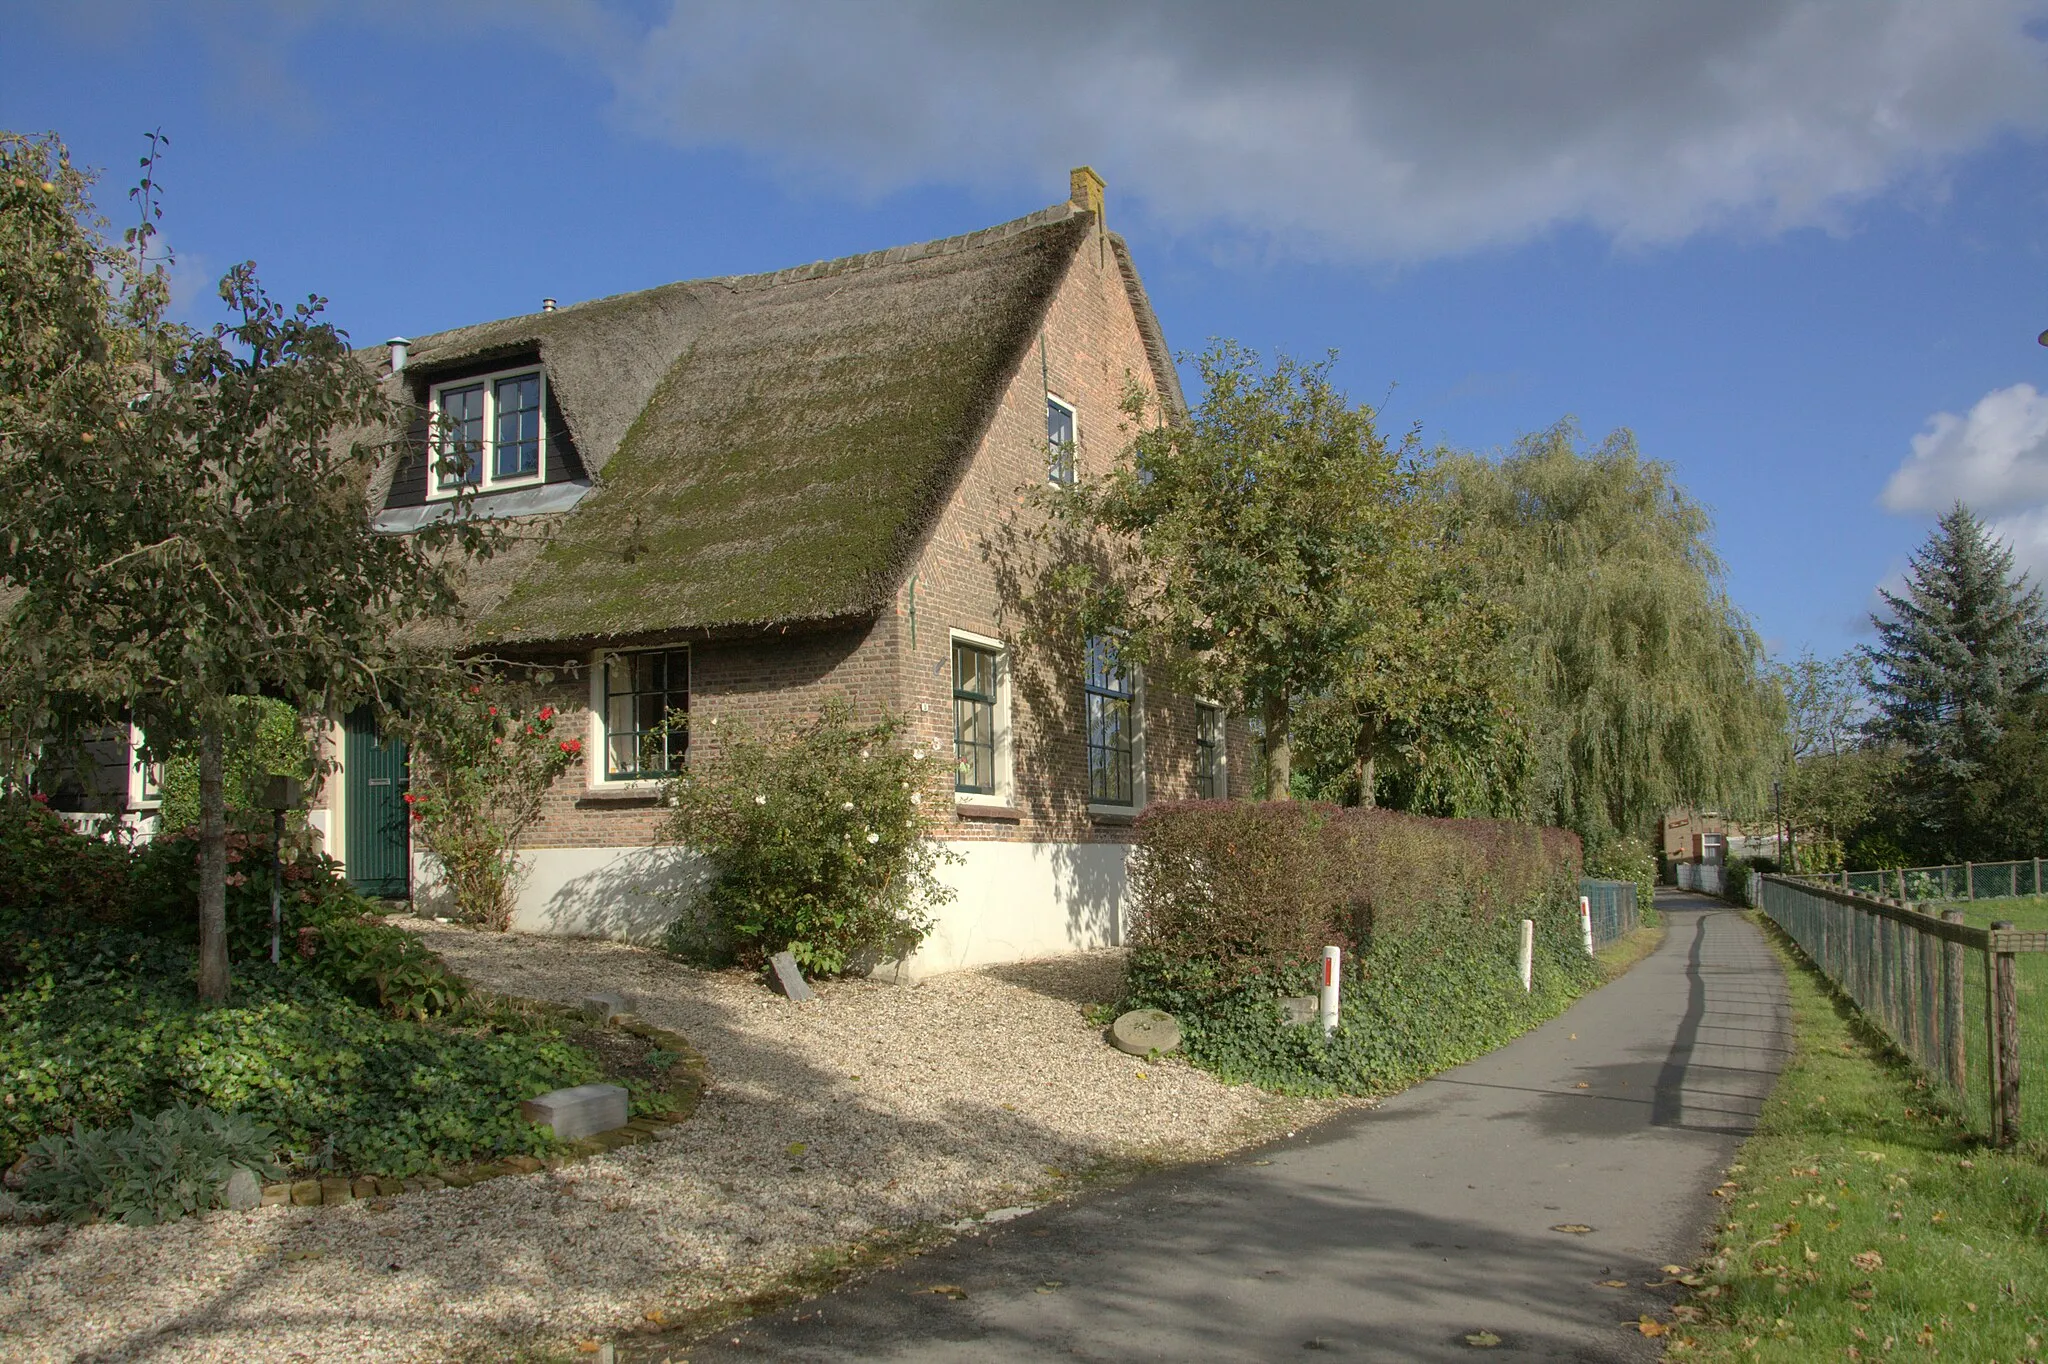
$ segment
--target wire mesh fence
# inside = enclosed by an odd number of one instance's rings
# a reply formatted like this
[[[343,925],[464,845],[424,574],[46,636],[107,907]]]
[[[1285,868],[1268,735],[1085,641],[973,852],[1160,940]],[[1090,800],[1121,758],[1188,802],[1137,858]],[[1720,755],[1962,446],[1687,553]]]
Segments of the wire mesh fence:
[[[1641,921],[1637,886],[1635,882],[1589,878],[1582,878],[1579,884],[1579,894],[1587,901],[1595,948],[1602,947],[1619,939],[1638,927]]]
[[[2027,1137],[2048,1140],[2048,932],[1967,923],[1963,909],[1950,908],[1939,917],[1814,881],[1767,875],[1758,884],[1760,907],[1885,1035],[1941,1088],[1972,1127],[2002,1144]]]
[[[2032,896],[2043,894],[2043,858],[2010,861],[1957,864],[1872,871],[1823,873],[1816,878],[1844,890],[1907,901],[1970,900]]]

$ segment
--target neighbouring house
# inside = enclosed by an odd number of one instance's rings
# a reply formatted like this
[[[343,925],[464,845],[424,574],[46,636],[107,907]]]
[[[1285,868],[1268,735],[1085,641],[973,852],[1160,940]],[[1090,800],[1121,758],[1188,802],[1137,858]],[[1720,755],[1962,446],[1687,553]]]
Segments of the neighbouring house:
[[[1731,857],[1776,856],[1778,837],[1775,828],[1745,824],[1719,812],[1676,807],[1666,812],[1659,825],[1659,849],[1666,864],[1691,863],[1720,866]]]
[[[128,836],[145,841],[154,833],[157,814],[162,802],[160,766],[141,759],[142,737],[132,724],[116,724],[100,729],[73,745],[53,746],[45,751],[36,779],[36,788],[44,792],[51,808],[79,828],[96,831],[124,828]]]
[[[427,453],[431,430],[476,448],[474,514],[506,518],[519,534],[513,550],[468,571],[463,647],[553,670],[556,704],[588,737],[529,839],[514,928],[539,933],[646,937],[661,930],[697,873],[687,852],[660,845],[660,780],[679,763],[715,760],[720,722],[796,719],[841,693],[863,713],[907,716],[915,740],[958,759],[948,841],[964,858],[945,872],[958,894],[907,969],[912,974],[1114,943],[1122,937],[1132,819],[1151,801],[1247,794],[1249,730],[1217,705],[1150,687],[1107,638],[1058,644],[1025,630],[1023,591],[1048,560],[1030,490],[1106,470],[1123,448],[1127,385],[1179,404],[1174,365],[1124,241],[1104,229],[1102,181],[1086,168],[1073,172],[1071,201],[983,231],[764,274],[689,281],[391,343],[389,380],[429,414],[377,482],[377,526],[400,535],[449,513],[452,496]],[[353,878],[375,892],[431,887],[433,869],[406,847],[404,752],[355,722],[341,727],[326,833]],[[679,713],[689,728],[657,743],[644,738]]]

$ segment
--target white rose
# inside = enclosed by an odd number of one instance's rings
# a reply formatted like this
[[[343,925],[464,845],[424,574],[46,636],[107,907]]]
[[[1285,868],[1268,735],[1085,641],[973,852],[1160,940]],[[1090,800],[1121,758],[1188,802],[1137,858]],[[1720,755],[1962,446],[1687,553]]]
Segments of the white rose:
[[[912,805],[921,805],[921,793],[912,792],[909,798]]]
[[[873,832],[869,832],[866,837],[868,843],[872,845],[880,842],[880,834]]]
[[[840,808],[844,811],[852,811],[855,807],[853,801],[846,801],[841,803]]]
[[[754,799],[757,805],[765,805],[767,802],[767,798],[765,795],[757,794]]]

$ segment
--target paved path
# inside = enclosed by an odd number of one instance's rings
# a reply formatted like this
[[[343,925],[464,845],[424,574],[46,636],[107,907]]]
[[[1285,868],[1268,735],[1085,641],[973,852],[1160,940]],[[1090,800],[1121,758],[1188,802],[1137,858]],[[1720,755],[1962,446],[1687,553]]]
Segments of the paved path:
[[[1507,1048],[1305,1134],[1218,1164],[1186,1168],[1020,1218],[775,1317],[763,1318],[685,1351],[691,1360],[1114,1361],[1433,1360],[1481,1357],[1602,1361],[1656,1358],[1656,1345],[1620,1323],[1668,1304],[1671,1294],[1642,1287],[1662,1263],[1691,1261],[1712,1219],[1709,1194],[1751,1123],[1780,1063],[1785,1034],[1782,978],[1766,945],[1736,911],[1699,896],[1659,897],[1670,930],[1662,949],[1628,974]],[[1485,1329],[1502,1338],[1497,1352],[1473,1351],[1464,1336]],[[964,1288],[965,1298],[930,1293],[934,1283]],[[1553,1230],[1562,1223],[1592,1227],[1581,1235]]]

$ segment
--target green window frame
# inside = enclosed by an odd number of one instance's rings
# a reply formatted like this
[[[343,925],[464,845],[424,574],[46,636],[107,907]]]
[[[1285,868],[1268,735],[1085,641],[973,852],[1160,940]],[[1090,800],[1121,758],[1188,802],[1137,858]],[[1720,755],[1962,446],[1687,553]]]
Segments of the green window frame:
[[[1084,691],[1089,797],[1091,805],[1135,806],[1134,759],[1137,735],[1136,685],[1130,672],[1121,659],[1115,638],[1095,635],[1087,640]]]
[[[955,717],[956,793],[994,795],[999,791],[997,716],[1001,654],[998,650],[955,639],[953,646],[953,692]]]
[[[687,758],[690,658],[687,648],[608,654],[603,665],[605,745],[604,778],[607,782],[661,779],[681,770]]]
[[[1196,711],[1195,762],[1195,779],[1197,798],[1210,800],[1226,799],[1228,795],[1225,763],[1226,741],[1223,710],[1219,707],[1197,702]]]

